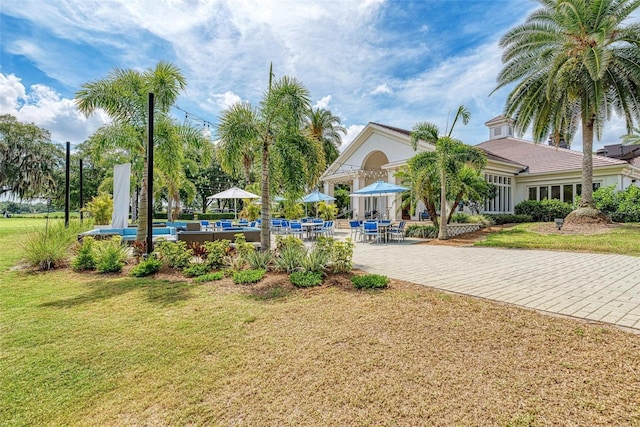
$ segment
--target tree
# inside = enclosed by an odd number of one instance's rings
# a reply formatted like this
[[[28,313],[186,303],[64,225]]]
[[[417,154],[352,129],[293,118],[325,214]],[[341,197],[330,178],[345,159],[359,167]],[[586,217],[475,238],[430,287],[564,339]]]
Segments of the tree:
[[[538,0],[543,7],[531,13],[524,24],[514,27],[503,36],[499,44],[505,49],[502,58],[505,65],[498,77],[498,85],[494,91],[513,83],[517,83],[506,100],[505,114],[514,118],[516,130],[521,133],[531,127],[534,140],[541,141],[551,133],[558,143],[561,134],[569,141],[581,124],[583,153],[582,172],[582,193],[579,207],[566,218],[565,223],[602,221],[607,219],[595,209],[592,194],[593,189],[592,178],[593,173],[592,156],[594,134],[600,138],[604,123],[615,112],[625,119],[628,132],[633,128],[633,121],[640,118],[640,26],[638,21],[626,26],[621,25],[640,5],[640,0]]]
[[[147,194],[148,170],[147,164],[148,118],[148,93],[155,93],[154,130],[154,139],[156,146],[158,162],[173,170],[181,167],[181,162],[183,145],[177,141],[183,136],[169,117],[169,109],[176,101],[179,94],[186,86],[186,81],[178,67],[166,62],[161,61],[154,67],[141,72],[133,70],[114,69],[106,78],[83,84],[81,90],[76,93],[76,103],[80,111],[88,116],[92,114],[98,109],[104,110],[113,120],[111,124],[103,128],[104,144],[127,149],[136,157],[143,157],[143,166],[140,197],[139,218],[136,240],[141,242],[145,241],[147,232],[147,218],[151,213],[147,211],[147,197],[153,197]]]
[[[622,143],[622,144],[627,145],[633,145],[640,144],[640,127],[637,127],[632,129],[632,131],[628,133],[628,134],[621,137]]]
[[[51,142],[50,132],[33,124],[20,123],[15,116],[7,115],[0,115],[0,194],[7,192],[12,192],[22,198],[29,198],[46,195],[56,189],[56,170],[62,168],[64,155],[61,149]]]
[[[315,110],[311,109],[307,122],[307,129],[311,136],[322,144],[324,152],[325,162],[328,165],[332,164],[339,155],[338,147],[340,147],[342,140],[341,134],[346,134],[346,129],[341,125],[341,121],[339,117],[333,115],[331,111],[319,108]]]
[[[470,112],[463,106],[459,106],[451,126],[445,136],[441,135],[437,125],[427,122],[420,122],[414,125],[411,135],[412,148],[417,149],[417,145],[420,140],[436,145],[433,154],[425,153],[420,158],[420,163],[424,169],[414,172],[420,184],[426,187],[418,190],[422,196],[429,195],[426,199],[427,210],[433,209],[432,218],[436,220],[434,198],[435,176],[439,177],[440,199],[439,197],[440,211],[439,232],[438,239],[443,240],[448,239],[447,226],[447,187],[456,195],[450,199],[454,201],[454,210],[459,202],[458,197],[462,197],[466,191],[459,179],[460,173],[464,166],[471,167],[478,171],[482,170],[486,164],[486,157],[482,151],[477,148],[466,145],[461,141],[451,137],[453,130],[458,119],[462,119],[463,123],[467,124],[470,118]],[[426,188],[429,192],[425,193]]]
[[[254,147],[260,154],[260,159],[262,184],[261,191],[262,204],[261,219],[261,250],[270,250],[270,219],[271,213],[270,192],[277,188],[295,200],[303,194],[304,188],[318,178],[324,165],[321,145],[303,134],[304,121],[310,109],[309,93],[305,87],[294,78],[286,76],[272,82],[273,74],[270,69],[269,86],[261,101],[259,109],[253,109],[249,103],[236,104],[222,114],[218,130],[221,143],[221,166],[228,174],[237,171],[237,162],[249,147]]]

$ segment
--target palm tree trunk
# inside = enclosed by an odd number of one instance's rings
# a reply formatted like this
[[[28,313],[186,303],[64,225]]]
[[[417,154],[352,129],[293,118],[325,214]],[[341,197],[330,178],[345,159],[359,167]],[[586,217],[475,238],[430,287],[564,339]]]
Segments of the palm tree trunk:
[[[581,199],[579,204],[579,208],[583,208],[585,207],[595,209],[595,204],[593,200],[593,164],[592,157],[594,128],[594,122],[592,118],[591,120],[582,123],[582,136],[583,148],[582,171],[582,179],[581,177],[582,188]]]
[[[269,181],[269,148],[268,135],[263,142],[262,159],[262,190],[261,194],[262,200],[261,219],[262,217],[261,226],[261,250],[266,251],[270,250],[270,210]]]
[[[169,195],[167,202],[167,221],[172,222],[173,220],[173,198]]]
[[[440,201],[440,219],[438,240],[448,240],[447,220],[446,199],[446,185],[445,181],[446,177],[445,166],[444,162],[442,162],[441,170]]]
[[[141,185],[141,189],[140,193],[138,222],[137,226],[136,241],[139,242],[146,242],[147,232],[148,205],[147,200],[148,196],[147,192],[148,186],[147,187],[148,177],[148,163],[145,157],[143,175]]]

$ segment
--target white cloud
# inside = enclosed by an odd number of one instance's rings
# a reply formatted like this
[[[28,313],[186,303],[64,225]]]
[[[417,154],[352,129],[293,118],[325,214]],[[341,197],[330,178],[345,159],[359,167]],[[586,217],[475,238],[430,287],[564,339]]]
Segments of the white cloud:
[[[313,106],[314,109],[328,109],[330,101],[331,101],[332,97],[331,95],[327,95],[316,102]]]
[[[235,104],[242,102],[241,97],[234,93],[230,91],[226,91],[225,93],[219,94],[213,94],[210,101],[215,103],[223,110],[227,109]]]
[[[61,143],[68,141],[74,144],[82,143],[99,127],[109,121],[107,116],[101,111],[88,118],[78,111],[73,100],[63,98],[51,88],[40,84],[31,86],[27,92],[20,79],[13,75],[6,76],[0,72],[0,96],[3,114],[10,114],[16,117],[21,122],[32,123],[51,132],[52,142]]]
[[[370,93],[371,95],[388,94],[394,94],[393,90],[389,87],[389,85],[385,83],[386,84],[379,85],[372,91]]]

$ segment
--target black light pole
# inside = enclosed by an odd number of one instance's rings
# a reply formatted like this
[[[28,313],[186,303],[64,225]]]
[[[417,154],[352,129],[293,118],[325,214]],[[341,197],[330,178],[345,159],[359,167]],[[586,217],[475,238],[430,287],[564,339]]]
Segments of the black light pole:
[[[83,221],[83,168],[83,160],[79,158],[79,212],[80,222],[82,225]]]
[[[70,143],[68,140],[66,143],[66,150],[65,173],[65,228],[69,228],[69,220],[70,198]]]
[[[150,255],[153,251],[153,193],[153,164],[154,160],[153,156],[154,150],[153,148],[154,144],[154,140],[153,136],[154,132],[154,94],[149,92],[148,102],[149,114],[147,155],[148,167],[147,198],[148,207],[147,210],[147,234],[146,253]]]

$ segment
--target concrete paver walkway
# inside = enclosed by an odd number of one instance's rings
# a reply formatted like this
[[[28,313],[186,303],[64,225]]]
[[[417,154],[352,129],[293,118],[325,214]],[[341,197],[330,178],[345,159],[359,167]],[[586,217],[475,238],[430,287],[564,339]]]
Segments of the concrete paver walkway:
[[[640,258],[631,256],[547,251],[423,245],[407,243],[374,244],[358,242],[354,251],[354,267],[373,273],[449,291],[510,303],[529,308],[640,329]]]

